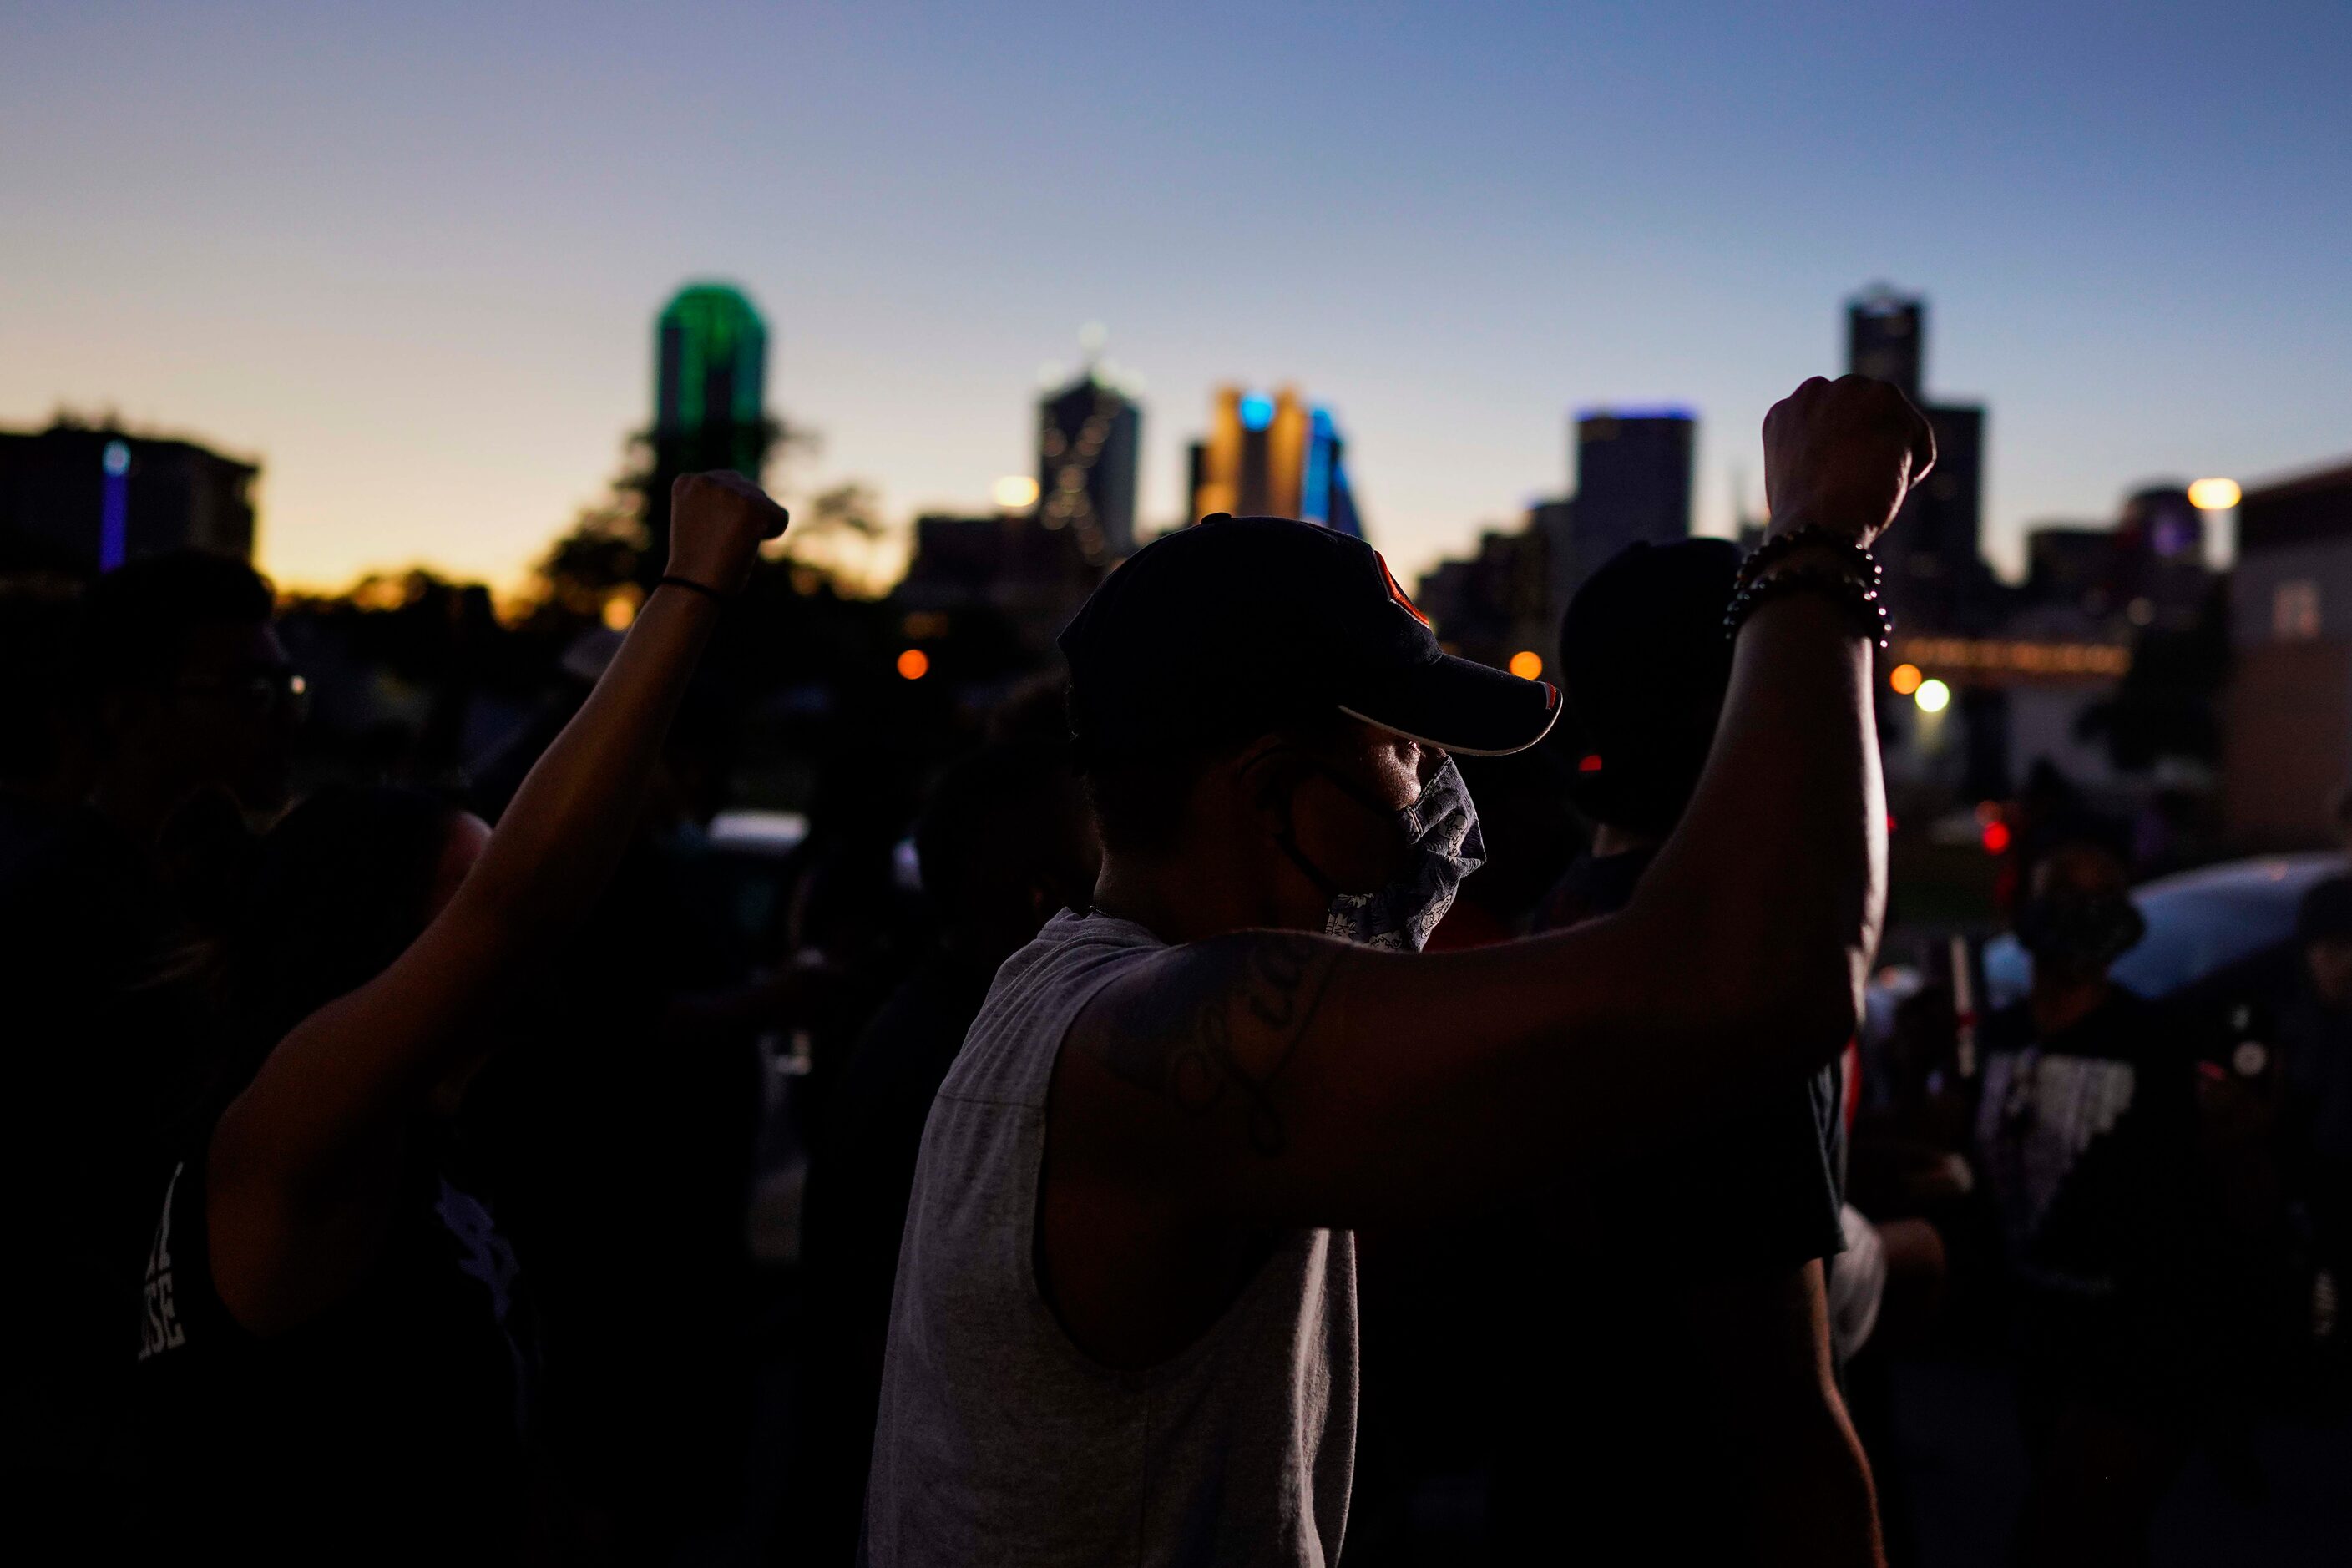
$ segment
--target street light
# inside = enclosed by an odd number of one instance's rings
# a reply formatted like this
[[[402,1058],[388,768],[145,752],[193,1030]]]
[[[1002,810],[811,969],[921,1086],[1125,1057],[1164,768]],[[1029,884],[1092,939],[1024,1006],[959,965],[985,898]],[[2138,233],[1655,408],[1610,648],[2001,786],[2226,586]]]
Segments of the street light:
[[[2242,487],[2235,481],[2226,478],[2208,478],[2196,480],[2188,488],[2188,494],[2192,505],[2202,510],[2212,511],[2225,510],[2237,507],[2242,498]]]
[[[1923,681],[1916,689],[1914,699],[1921,711],[1931,714],[1941,712],[1948,707],[1951,696],[1950,689],[1944,681],[1931,678]]]

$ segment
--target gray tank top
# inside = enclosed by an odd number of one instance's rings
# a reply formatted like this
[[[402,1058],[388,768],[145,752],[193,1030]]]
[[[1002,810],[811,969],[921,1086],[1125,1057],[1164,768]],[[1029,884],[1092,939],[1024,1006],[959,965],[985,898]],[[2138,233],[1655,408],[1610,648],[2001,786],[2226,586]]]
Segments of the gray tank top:
[[[973,1564],[1325,1564],[1338,1558],[1349,1504],[1357,1405],[1357,1310],[1352,1236],[1321,1229],[1290,1233],[1216,1323],[1177,1358],[1144,1372],[1116,1372],[1095,1363],[1071,1342],[1040,1292],[1034,1266],[1034,1230],[1052,1068],[1072,1021],[1101,987],[1164,945],[1136,923],[1064,911],[1002,969],[929,1115],[900,1250],[867,1500],[865,1555],[877,1568],[943,1568]]]

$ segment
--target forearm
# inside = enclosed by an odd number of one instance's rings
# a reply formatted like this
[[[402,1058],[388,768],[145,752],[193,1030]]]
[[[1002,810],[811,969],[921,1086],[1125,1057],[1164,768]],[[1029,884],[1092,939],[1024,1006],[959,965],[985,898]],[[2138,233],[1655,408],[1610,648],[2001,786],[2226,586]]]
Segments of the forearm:
[[[1884,1557],[1873,1477],[1836,1384],[1828,1322],[1825,1263],[1817,1259],[1792,1269],[1706,1281],[1685,1291],[1678,1311],[1716,1396],[1712,1415],[1754,1563],[1794,1568],[1877,1568]]]
[[[467,916],[478,919],[503,942],[528,949],[577,918],[609,877],[639,813],[671,718],[689,682],[720,610],[710,596],[671,586],[656,589],[589,699],[526,776],[457,900]]]
[[[1885,876],[1885,800],[1871,698],[1871,649],[1828,597],[1803,594],[1764,605],[1740,632],[1729,698],[1707,767],[1684,821],[1652,867],[1624,920],[1645,939],[1635,945],[1695,988],[1692,1003],[1718,1011],[1723,1026],[1705,1035],[1688,1066],[1699,1071],[1737,1070],[1736,1056],[1784,1047],[1780,1060],[1754,1062],[1756,1068],[1806,1066],[1849,1034],[1883,919]]]
[[[1873,1477],[1840,1398],[1832,1392],[1783,1425],[1741,1433],[1744,1450],[1735,1461],[1754,1563],[1780,1568],[1879,1568],[1885,1562]]]

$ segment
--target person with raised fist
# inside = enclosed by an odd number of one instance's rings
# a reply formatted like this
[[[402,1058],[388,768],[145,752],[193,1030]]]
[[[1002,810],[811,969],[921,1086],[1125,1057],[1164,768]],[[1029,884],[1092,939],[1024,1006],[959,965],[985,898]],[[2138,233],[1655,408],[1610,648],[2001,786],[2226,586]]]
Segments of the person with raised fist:
[[[1457,952],[1417,951],[1484,847],[1452,752],[1505,753],[1535,744],[1558,715],[1557,690],[1448,656],[1376,552],[1357,538],[1287,520],[1213,518],[1147,546],[1105,582],[1064,635],[1072,727],[1105,853],[1089,913],[1062,912],[1003,966],[930,1111],[902,1242],[869,1487],[864,1554],[882,1568],[954,1563],[1326,1563],[1342,1553],[1354,1458],[1357,1326],[1352,1226],[1470,1213],[1529,1184],[1701,1127],[1747,1089],[1818,1068],[1852,1033],[1884,913],[1885,817],[1873,713],[1871,651],[1885,629],[1870,546],[1934,459],[1929,426],[1892,385],[1853,377],[1808,381],[1767,416],[1764,437],[1775,533],[1742,573],[1724,621],[1737,643],[1729,693],[1709,763],[1686,812],[1624,910],[1566,931]]]
[[[534,1490],[530,1429],[533,1360],[527,1301],[510,1249],[468,1184],[447,1126],[475,1070],[494,1049],[509,985],[593,904],[635,820],[669,721],[728,599],[747,582],[760,544],[782,533],[787,515],[745,479],[719,472],[683,477],[675,489],[669,567],[587,701],[530,772],[497,830],[429,795],[393,790],[325,790],[294,809],[266,836],[231,925],[224,1006],[231,1034],[220,1082],[154,1199],[157,1215],[135,1340],[126,1316],[124,1355],[137,1355],[120,1524],[147,1544],[216,1552],[247,1563],[517,1561]]]

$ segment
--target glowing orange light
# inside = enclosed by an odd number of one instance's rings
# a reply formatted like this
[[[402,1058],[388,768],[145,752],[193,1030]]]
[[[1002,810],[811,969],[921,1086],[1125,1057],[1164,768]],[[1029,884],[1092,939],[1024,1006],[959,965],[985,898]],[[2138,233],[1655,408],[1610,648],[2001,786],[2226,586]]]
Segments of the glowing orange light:
[[[1896,666],[1889,673],[1888,679],[1891,689],[1899,696],[1910,696],[1916,692],[1924,679],[1922,670],[1915,664],[1904,663]]]
[[[928,673],[930,664],[928,655],[919,648],[909,647],[899,654],[896,661],[897,672],[907,680],[919,680]]]
[[[2008,848],[2011,841],[2011,832],[2005,823],[1995,821],[1984,825],[1980,840],[1987,854],[2000,855]]]
[[[1543,661],[1538,654],[1530,650],[1521,650],[1512,655],[1507,665],[1509,672],[1521,679],[1531,680],[1539,678],[1543,670]]]
[[[1603,759],[1599,753],[1590,753],[1582,757],[1578,764],[1580,773],[1591,773],[1601,772],[1603,768]]]

